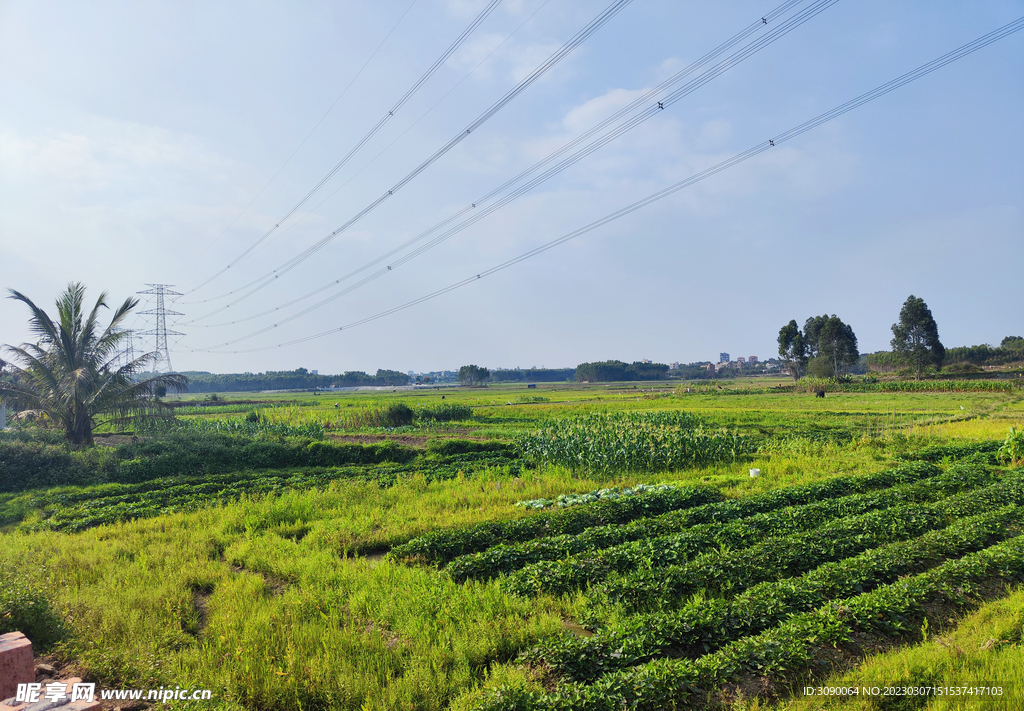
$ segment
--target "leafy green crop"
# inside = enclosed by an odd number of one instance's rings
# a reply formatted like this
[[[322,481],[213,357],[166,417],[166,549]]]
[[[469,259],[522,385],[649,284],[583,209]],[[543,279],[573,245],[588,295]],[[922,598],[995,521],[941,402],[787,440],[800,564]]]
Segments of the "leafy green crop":
[[[930,532],[911,540],[892,543],[841,561],[827,563],[797,578],[758,584],[732,599],[700,599],[676,611],[635,615],[614,628],[603,629],[591,638],[565,635],[550,639],[524,655],[525,660],[545,663],[571,680],[590,681],[611,670],[629,667],[663,655],[670,650],[691,650],[698,655],[744,636],[757,633],[782,622],[792,613],[811,610],[831,600],[861,593],[949,557],[960,556],[1021,532],[1010,525],[1020,523],[1023,510],[1012,505],[997,511],[963,519],[944,529]]]
[[[555,536],[515,545],[499,546],[478,554],[473,560],[458,561],[455,570],[468,577],[506,573],[513,574],[507,585],[521,594],[534,594],[544,591],[567,591],[581,586],[590,577],[581,570],[597,571],[597,565],[580,567],[575,559],[568,557],[628,543],[683,532],[703,524],[725,524],[758,514],[892,486],[931,478],[941,474],[941,470],[932,464],[914,463],[876,474],[835,477],[824,482],[778,489],[737,500],[724,501],[635,520],[625,525],[615,524],[594,527],[574,536]]]
[[[710,489],[693,487],[646,493],[623,499],[601,501],[585,506],[537,514],[519,519],[501,522],[486,522],[466,527],[434,531],[395,548],[388,554],[395,560],[405,559],[439,563],[447,562],[461,555],[484,550],[498,544],[560,534],[577,533],[593,526],[613,522],[623,523],[673,510],[696,506],[720,499],[720,494]]]
[[[551,694],[506,687],[495,688],[474,711],[616,711],[624,708],[652,711],[678,707],[693,698],[696,689],[715,689],[748,673],[771,679],[790,679],[812,664],[817,648],[848,640],[855,629],[880,629],[889,633],[907,632],[914,618],[920,616],[924,605],[937,598],[958,596],[957,589],[995,576],[1014,581],[1024,577],[1024,537],[1017,537],[936,567],[925,572],[838,602],[829,602],[811,612],[793,615],[780,625],[753,636],[744,637],[698,659],[666,658],[606,674],[590,685],[575,683],[564,685]]]

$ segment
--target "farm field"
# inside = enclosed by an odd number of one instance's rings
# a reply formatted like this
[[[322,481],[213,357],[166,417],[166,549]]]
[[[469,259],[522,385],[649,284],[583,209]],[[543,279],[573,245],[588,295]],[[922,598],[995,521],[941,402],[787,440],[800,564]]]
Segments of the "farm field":
[[[797,693],[806,684],[968,680],[1020,694],[1020,632],[1020,584],[1024,577],[1024,471],[998,455],[1009,428],[1024,426],[1024,391],[828,392],[826,398],[774,389],[785,381],[757,380],[716,388],[658,383],[568,384],[382,392],[238,394],[174,399],[178,424],[140,433],[108,433],[97,453],[69,453],[31,433],[4,434],[0,464],[0,622],[21,625],[55,664],[111,688],[172,686],[213,689],[208,709],[591,709],[700,707],[815,708],[826,703]],[[1011,708],[981,698],[952,708]],[[31,466],[38,486],[20,486],[15,478]],[[970,653],[953,657],[937,640],[951,640]]]

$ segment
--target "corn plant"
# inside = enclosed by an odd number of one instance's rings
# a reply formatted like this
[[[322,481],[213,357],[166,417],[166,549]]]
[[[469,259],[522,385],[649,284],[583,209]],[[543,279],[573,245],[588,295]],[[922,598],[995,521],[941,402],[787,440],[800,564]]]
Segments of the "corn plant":
[[[660,411],[656,412],[622,412],[606,414],[596,413],[562,420],[532,435],[522,437],[517,443],[524,457],[535,462],[595,473],[664,471],[723,461],[734,461],[753,449],[747,438],[733,432],[708,426],[699,418],[683,411]]]

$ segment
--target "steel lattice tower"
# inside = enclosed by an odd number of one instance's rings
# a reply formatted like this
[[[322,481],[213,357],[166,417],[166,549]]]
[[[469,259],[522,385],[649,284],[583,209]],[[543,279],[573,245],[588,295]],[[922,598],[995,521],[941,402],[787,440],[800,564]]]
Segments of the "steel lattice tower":
[[[172,285],[160,284],[147,284],[150,288],[136,293],[156,296],[156,309],[140,312],[140,315],[155,316],[155,328],[140,333],[141,336],[153,336],[155,340],[154,352],[156,356],[156,360],[153,366],[154,371],[160,370],[165,363],[166,373],[173,370],[169,355],[168,336],[180,336],[185,334],[167,329],[166,320],[167,315],[175,316],[183,314],[179,312],[168,310],[165,306],[165,296],[181,296],[180,292],[169,290]]]

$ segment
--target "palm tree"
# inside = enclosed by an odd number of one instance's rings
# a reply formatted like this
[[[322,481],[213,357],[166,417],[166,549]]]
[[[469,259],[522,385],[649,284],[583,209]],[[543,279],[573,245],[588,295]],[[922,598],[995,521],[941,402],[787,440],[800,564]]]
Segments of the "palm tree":
[[[25,295],[15,290],[9,290],[10,297],[27,305],[31,313],[30,330],[40,339],[34,344],[24,343],[21,347],[5,346],[23,366],[13,368],[17,377],[11,382],[0,382],[0,391],[21,406],[61,427],[68,441],[76,445],[93,443],[93,430],[101,417],[104,422],[127,420],[152,414],[160,408],[153,395],[158,386],[181,392],[187,387],[187,377],[175,374],[163,374],[143,379],[138,378],[156,358],[156,353],[148,353],[118,368],[122,343],[130,334],[119,326],[138,303],[138,299],[129,298],[115,311],[109,324],[101,333],[98,319],[100,308],[108,308],[106,291],[101,294],[90,312],[86,315],[83,308],[85,288],[81,283],[71,283],[57,301],[58,322],[54,321]]]

